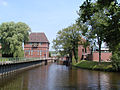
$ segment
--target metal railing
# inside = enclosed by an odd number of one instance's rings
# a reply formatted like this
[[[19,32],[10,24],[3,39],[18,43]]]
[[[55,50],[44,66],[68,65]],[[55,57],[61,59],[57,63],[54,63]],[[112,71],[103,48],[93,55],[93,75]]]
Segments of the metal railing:
[[[10,58],[6,58],[0,57],[0,64],[13,63],[26,62],[33,61],[37,60],[35,61],[40,60],[44,60],[57,59],[55,58],[28,58],[22,57]]]
[[[46,60],[48,58],[26,58],[22,57],[12,58],[5,58],[1,57],[0,60],[0,64],[11,63],[26,62],[37,60]]]

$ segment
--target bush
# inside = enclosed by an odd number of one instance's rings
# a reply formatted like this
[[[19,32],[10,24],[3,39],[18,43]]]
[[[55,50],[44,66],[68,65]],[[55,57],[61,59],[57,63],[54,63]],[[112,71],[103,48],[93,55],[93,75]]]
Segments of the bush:
[[[72,63],[73,65],[76,64],[76,61],[74,57],[72,59]]]
[[[111,58],[113,67],[117,70],[115,71],[119,71],[120,69],[120,51],[115,51],[117,52],[114,52]]]

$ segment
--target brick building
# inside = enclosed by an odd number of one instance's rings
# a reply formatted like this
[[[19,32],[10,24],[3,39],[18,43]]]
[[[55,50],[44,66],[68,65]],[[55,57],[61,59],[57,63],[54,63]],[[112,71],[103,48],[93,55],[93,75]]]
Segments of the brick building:
[[[31,33],[29,36],[29,41],[25,43],[24,48],[24,56],[27,57],[32,57],[41,58],[45,58],[49,57],[49,44],[50,44],[45,34],[46,33],[41,32],[43,33]]]
[[[99,53],[97,49],[93,51],[90,47],[89,45],[86,49],[86,52],[85,49],[81,43],[78,47],[78,57],[82,60],[87,59],[85,60],[99,61]],[[101,51],[101,61],[109,61],[112,55],[112,51],[111,53],[108,48],[102,48]],[[85,41],[86,43],[86,40],[82,38],[84,43]]]
[[[78,48],[78,58],[79,56],[80,60],[87,59],[87,56],[91,53],[90,50],[90,46],[87,47],[85,52],[85,47],[84,49],[83,45],[79,45]]]

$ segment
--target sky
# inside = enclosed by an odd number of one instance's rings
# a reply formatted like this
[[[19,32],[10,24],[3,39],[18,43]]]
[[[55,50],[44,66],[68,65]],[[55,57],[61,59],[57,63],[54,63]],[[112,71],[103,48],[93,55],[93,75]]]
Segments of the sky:
[[[47,37],[50,42],[50,50],[52,50],[51,45],[52,47],[52,40],[56,38],[56,33],[60,30],[69,26],[73,24],[78,17],[77,12],[79,10],[79,6],[81,5],[84,0],[0,0],[0,24],[4,22],[12,22],[10,21],[19,22],[23,22],[30,26],[32,32],[43,32],[45,33]]]

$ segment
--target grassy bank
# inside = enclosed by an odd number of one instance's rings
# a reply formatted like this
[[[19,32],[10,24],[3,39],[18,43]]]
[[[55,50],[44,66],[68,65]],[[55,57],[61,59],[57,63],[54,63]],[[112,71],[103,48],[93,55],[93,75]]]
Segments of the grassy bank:
[[[85,69],[95,70],[106,71],[115,71],[115,69],[113,67],[111,62],[101,62],[100,64],[97,62],[91,61],[81,60],[79,63],[75,64],[73,64],[73,66]]]

